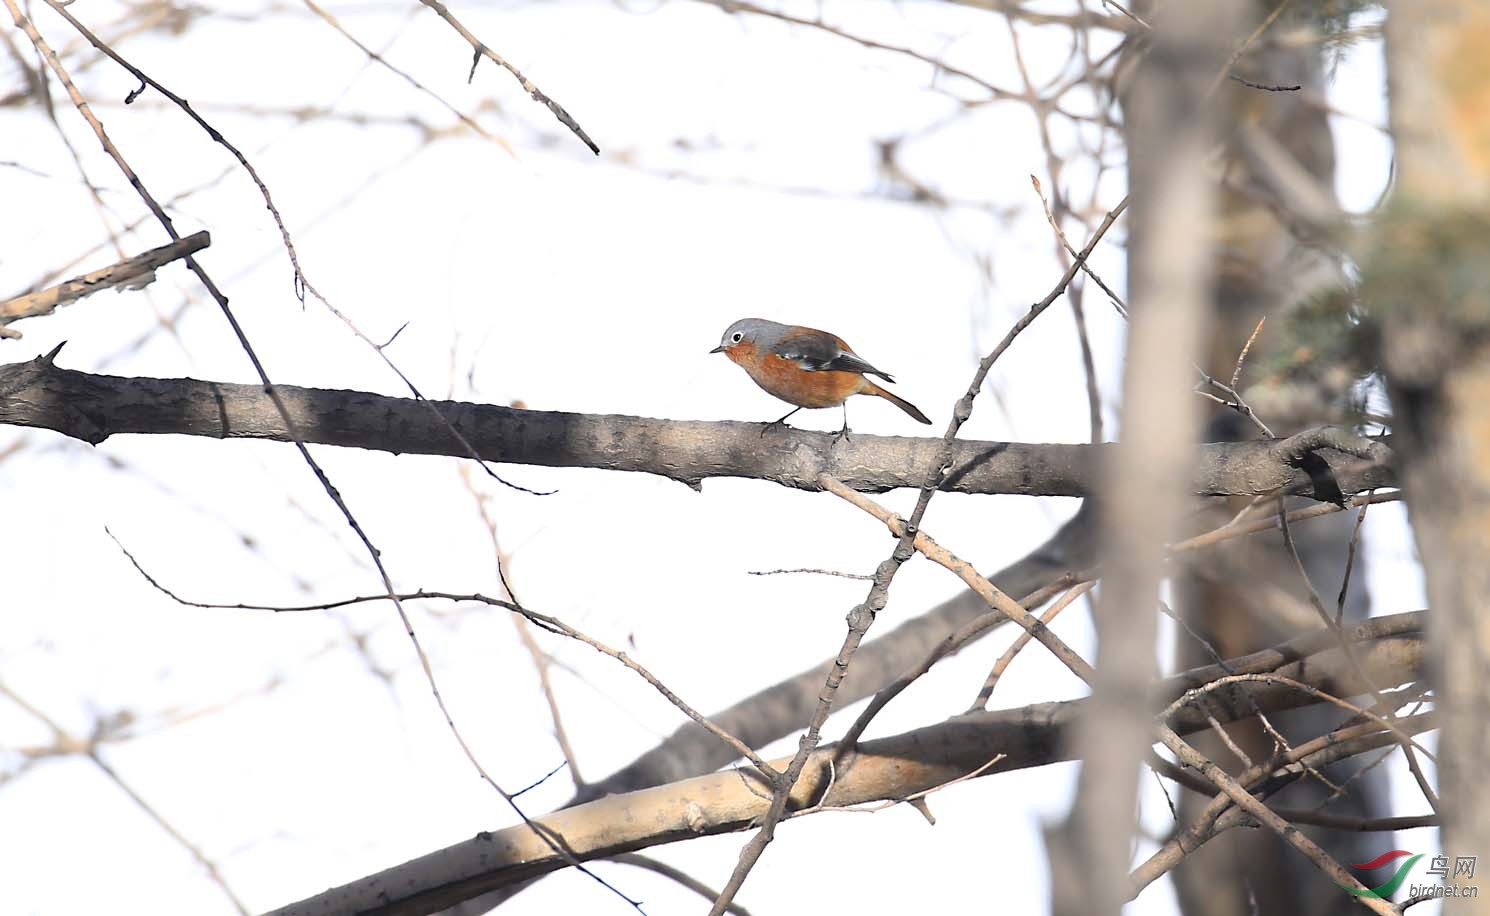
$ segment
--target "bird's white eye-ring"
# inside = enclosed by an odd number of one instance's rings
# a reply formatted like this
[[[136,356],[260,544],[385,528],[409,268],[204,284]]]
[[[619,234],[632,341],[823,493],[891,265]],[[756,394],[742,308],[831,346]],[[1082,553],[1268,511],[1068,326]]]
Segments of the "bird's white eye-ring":
[[[741,341],[743,336],[741,332],[736,332],[731,335],[731,342],[737,343]]]

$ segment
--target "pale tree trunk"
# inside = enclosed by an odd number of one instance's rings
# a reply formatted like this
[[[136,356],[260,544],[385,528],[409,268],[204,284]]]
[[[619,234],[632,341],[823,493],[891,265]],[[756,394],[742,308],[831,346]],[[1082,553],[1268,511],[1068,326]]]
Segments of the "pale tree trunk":
[[[1390,5],[1387,34],[1391,127],[1396,144],[1398,183],[1392,203],[1362,252],[1363,296],[1379,328],[1381,362],[1387,377],[1410,516],[1427,579],[1436,675],[1433,682],[1441,724],[1440,781],[1444,821],[1443,850],[1449,857],[1490,855],[1490,617],[1485,608],[1490,591],[1490,310],[1490,6],[1482,0],[1401,0]],[[1490,913],[1490,895],[1447,904],[1446,912]]]
[[[1058,913],[1118,914],[1127,898],[1142,759],[1154,741],[1151,691],[1157,672],[1155,645],[1159,588],[1165,569],[1164,550],[1187,507],[1186,494],[1176,485],[1196,446],[1201,406],[1188,390],[1190,360],[1202,344],[1215,270],[1212,240],[1195,229],[1212,221],[1216,191],[1207,160],[1225,121],[1206,89],[1224,65],[1236,16],[1225,0],[1171,4],[1149,38],[1125,102],[1132,204],[1129,255],[1131,318],[1123,383],[1121,437],[1101,485],[1104,577],[1095,615],[1098,645],[1090,705],[1075,738],[1083,764],[1069,820],[1068,851],[1050,857],[1069,870],[1052,902]]]
[[[1268,320],[1249,353],[1240,387],[1275,435],[1288,436],[1307,426],[1338,420],[1347,392],[1341,383],[1248,385],[1278,348],[1288,346],[1288,310],[1322,290],[1339,286],[1344,279],[1337,259],[1314,245],[1326,240],[1320,222],[1334,206],[1335,147],[1324,112],[1309,103],[1308,93],[1324,95],[1323,45],[1287,40],[1311,25],[1307,8],[1297,16],[1282,16],[1245,55],[1235,73],[1256,83],[1271,86],[1304,86],[1303,92],[1265,91],[1230,82],[1224,90],[1238,97],[1238,125],[1226,152],[1226,186],[1215,227],[1222,266],[1214,307],[1212,343],[1203,369],[1229,383],[1240,353],[1261,319]],[[1222,654],[1245,652],[1320,625],[1317,613],[1307,603],[1307,587],[1281,537],[1275,535],[1220,553],[1176,582],[1177,611]],[[1177,893],[1186,916],[1241,916],[1255,912],[1346,913],[1358,910],[1356,902],[1270,831],[1232,831],[1198,851],[1174,873]],[[1341,515],[1324,525],[1293,531],[1300,559],[1312,585],[1333,604],[1343,579],[1355,519]],[[1387,780],[1378,769],[1351,782],[1349,794],[1328,804],[1335,813],[1372,817],[1388,813]],[[1340,862],[1365,862],[1391,842],[1389,836],[1305,828],[1305,832]],[[1273,722],[1291,739],[1321,734],[1338,717],[1333,710],[1316,709]],[[1239,413],[1217,409],[1207,438],[1253,438],[1262,432]],[[1273,747],[1256,719],[1229,728],[1232,739],[1253,759],[1265,759]],[[1358,551],[1344,613],[1349,621],[1369,614],[1364,558]],[[1311,807],[1325,802],[1331,791],[1316,780],[1303,780],[1279,797],[1282,804]],[[1197,745],[1231,771],[1242,764],[1216,738]],[[1191,819],[1207,800],[1185,791],[1180,801],[1181,820]],[[1192,640],[1180,638],[1180,667],[1208,654]],[[1337,765],[1330,775],[1339,785],[1364,764],[1356,758]],[[1215,512],[1221,523],[1246,503],[1235,499]],[[1261,2],[1256,15],[1263,16],[1277,4]]]
[[[1339,286],[1344,279],[1337,258],[1316,245],[1328,241],[1325,221],[1333,215],[1334,145],[1325,114],[1302,93],[1265,91],[1228,80],[1217,91],[1216,103],[1233,113],[1226,136],[1222,188],[1210,223],[1197,229],[1213,241],[1217,277],[1212,294],[1209,343],[1197,360],[1206,372],[1229,384],[1240,352],[1264,315],[1270,320],[1251,348],[1239,385],[1275,435],[1284,437],[1311,425],[1340,419],[1344,385],[1247,386],[1284,338],[1288,309],[1321,289]],[[1222,551],[1175,580],[1176,611],[1224,657],[1244,653],[1321,624],[1306,600],[1307,586],[1277,535]],[[1237,916],[1257,912],[1346,913],[1357,905],[1269,830],[1230,831],[1191,855],[1173,874],[1177,893],[1186,916]],[[1320,45],[1288,40],[1307,24],[1303,15],[1281,17],[1249,47],[1232,72],[1259,85],[1304,87],[1307,93],[1323,94],[1323,54]],[[1340,589],[1354,518],[1344,515],[1294,533],[1301,560],[1314,586],[1332,601]],[[1349,796],[1334,801],[1327,810],[1364,817],[1387,813],[1386,780],[1378,771],[1352,783]],[[1367,861],[1390,836],[1306,829],[1309,836],[1342,862]],[[1262,436],[1260,429],[1239,413],[1215,406],[1203,439],[1242,439]],[[1338,715],[1321,709],[1279,718],[1276,724],[1292,737],[1320,735]],[[1253,760],[1265,759],[1274,747],[1254,719],[1230,727],[1231,736]],[[1363,558],[1357,553],[1345,618],[1361,619],[1368,613]],[[1322,802],[1329,791],[1315,781],[1302,781],[1279,798],[1281,803],[1309,808]],[[1233,773],[1244,767],[1219,740],[1196,738],[1197,747]],[[1194,639],[1180,636],[1178,665],[1182,668],[1210,657]],[[1207,799],[1179,789],[1180,823],[1188,823]],[[1259,1],[1248,24],[1231,39],[1235,44],[1277,4]],[[1220,525],[1248,502],[1243,498],[1215,507],[1212,522]],[[1339,783],[1363,764],[1351,760],[1335,769]],[[1143,248],[1143,225],[1134,221],[1133,248]],[[1129,117],[1129,148],[1144,142],[1131,132],[1142,128]]]

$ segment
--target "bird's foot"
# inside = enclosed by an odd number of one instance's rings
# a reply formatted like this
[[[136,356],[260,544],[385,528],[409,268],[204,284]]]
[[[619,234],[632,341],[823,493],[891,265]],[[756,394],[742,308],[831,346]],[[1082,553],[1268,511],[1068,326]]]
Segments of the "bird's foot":
[[[799,406],[778,419],[766,424],[762,429],[760,435],[763,439],[766,432],[773,427],[778,427],[787,428],[785,421],[803,408]]]

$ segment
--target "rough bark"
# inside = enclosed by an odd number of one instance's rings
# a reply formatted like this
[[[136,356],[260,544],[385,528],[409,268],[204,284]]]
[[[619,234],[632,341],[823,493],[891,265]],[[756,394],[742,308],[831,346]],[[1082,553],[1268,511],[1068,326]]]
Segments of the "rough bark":
[[[482,459],[500,463],[593,468],[655,474],[695,486],[712,477],[753,478],[805,490],[820,490],[818,479],[824,472],[865,493],[922,485],[942,440],[858,435],[842,442],[830,434],[787,429],[762,433],[762,423],[686,421],[526,410],[463,402],[411,400],[362,392],[275,385],[293,424],[288,428],[262,386],[179,379],[125,378],[64,370],[42,357],[23,363],[0,365],[0,424],[50,429],[96,445],[118,434],[167,434],[294,441],[404,453],[470,457],[470,450],[450,432],[453,426]],[[1319,462],[1268,442],[1201,446],[1192,470],[1190,488],[1197,496],[1251,494],[1286,488],[1328,501],[1392,483],[1391,468],[1327,447],[1308,450]],[[1084,496],[1092,491],[1111,446],[958,441],[944,490],[965,493]]]
[[[955,717],[943,723],[861,744],[852,765],[830,773],[827,764],[836,748],[820,748],[793,793],[794,809],[820,804],[829,807],[905,798],[967,776],[1002,755],[981,777],[1072,758],[1073,749],[1067,735],[1090,701],[1078,700]],[[278,910],[277,916],[430,913],[495,888],[527,880],[562,867],[565,862],[527,826],[518,825],[473,838]],[[765,810],[771,798],[746,772],[730,770],[633,793],[611,796],[538,819],[581,861],[683,839],[744,829]],[[1338,695],[1360,691],[1358,680],[1331,639],[1316,634],[1228,663],[1233,672],[1274,672]],[[1371,640],[1358,650],[1368,673],[1382,684],[1397,685],[1419,676],[1423,643],[1417,636],[1424,615],[1418,612],[1374,620],[1354,634]],[[1269,711],[1312,703],[1315,698],[1284,685],[1238,685],[1216,692],[1211,712],[1223,720],[1250,715],[1252,702]],[[1163,680],[1152,693],[1167,702],[1226,673],[1218,666],[1206,666]],[[1203,714],[1191,705],[1169,719],[1177,731],[1188,733],[1208,726]]]

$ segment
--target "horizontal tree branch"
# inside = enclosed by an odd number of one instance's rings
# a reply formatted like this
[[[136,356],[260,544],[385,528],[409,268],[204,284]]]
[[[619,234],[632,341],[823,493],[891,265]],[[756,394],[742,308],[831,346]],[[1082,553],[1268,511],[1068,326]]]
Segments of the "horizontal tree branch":
[[[710,477],[763,479],[803,490],[820,490],[819,477],[827,473],[859,491],[876,492],[923,485],[942,440],[859,435],[842,442],[829,434],[789,429],[762,434],[762,423],[687,421],[526,410],[454,401],[430,401],[440,414],[413,400],[363,392],[276,385],[296,434],[304,442],[393,452],[469,457],[469,451],[450,430],[453,426],[482,459],[503,463],[645,472],[697,486]],[[23,363],[0,365],[0,423],[48,429],[95,444],[117,434],[168,434],[291,441],[295,438],[262,386],[180,379],[126,378],[64,370],[53,363],[55,353]],[[1395,483],[1390,464],[1338,450],[1351,437],[1337,430],[1313,438],[1199,445],[1191,487],[1197,496],[1250,495],[1286,490],[1331,500]],[[943,490],[971,493],[1083,497],[1091,492],[1111,445],[957,442]]]
[[[814,755],[792,795],[792,809],[828,809],[885,800],[901,800],[973,774],[984,776],[1071,759],[1070,731],[1088,700],[1076,700],[959,716],[939,724],[860,744],[852,764],[835,771],[829,766],[837,748],[826,745]],[[728,770],[631,793],[610,796],[533,820],[581,861],[695,837],[745,829],[768,809],[771,793],[744,770]],[[477,836],[276,911],[277,916],[308,914],[420,914],[433,912],[493,889],[562,868],[566,861],[524,824]],[[1194,669],[1162,681],[1158,693],[1164,703],[1203,683],[1231,674],[1270,670],[1339,697],[1363,693],[1366,687],[1329,633],[1321,631],[1221,665]],[[1362,670],[1379,687],[1395,686],[1422,677],[1424,611],[1373,619],[1346,631],[1352,639],[1371,640],[1357,651]],[[1186,733],[1209,727],[1206,711],[1223,721],[1315,703],[1315,697],[1280,684],[1235,684],[1214,692],[1208,708],[1186,707],[1168,721],[1175,732]]]

